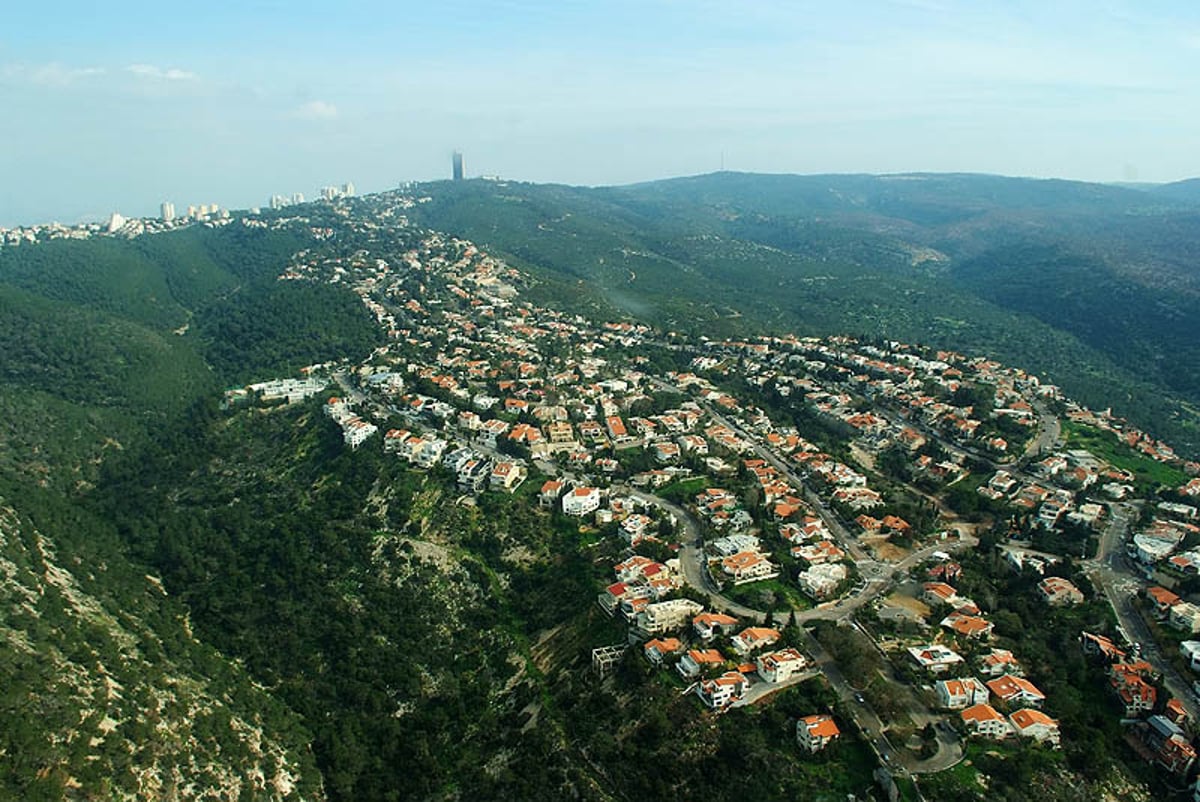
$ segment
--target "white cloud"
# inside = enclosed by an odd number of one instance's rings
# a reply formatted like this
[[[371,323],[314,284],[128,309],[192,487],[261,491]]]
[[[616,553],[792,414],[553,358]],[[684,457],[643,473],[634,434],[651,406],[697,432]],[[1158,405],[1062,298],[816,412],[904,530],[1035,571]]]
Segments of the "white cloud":
[[[11,82],[30,84],[47,87],[65,87],[89,78],[105,75],[106,69],[98,67],[71,67],[55,62],[39,65],[9,64],[0,69],[0,79]]]
[[[319,100],[314,100],[303,104],[296,110],[296,115],[304,119],[317,120],[326,120],[335,119],[339,113],[337,107],[330,103]]]
[[[124,68],[126,72],[137,76],[151,79],[171,81],[196,81],[198,77],[195,73],[175,68],[162,68],[157,66],[145,64],[133,64]]]

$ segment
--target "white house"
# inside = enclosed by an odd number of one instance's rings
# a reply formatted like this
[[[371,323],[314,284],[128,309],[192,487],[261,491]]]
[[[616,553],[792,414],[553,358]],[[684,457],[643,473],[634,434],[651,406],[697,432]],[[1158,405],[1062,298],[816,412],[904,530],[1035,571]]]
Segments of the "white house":
[[[1060,736],[1058,722],[1038,710],[1026,709],[1014,711],[1009,717],[1015,732],[1022,737],[1028,737],[1057,747],[1060,742]]]
[[[797,650],[793,648],[788,648],[760,655],[756,661],[756,666],[759,676],[767,682],[774,683],[784,682],[805,669],[809,661]]]
[[[579,487],[570,491],[562,497],[562,509],[565,514],[573,516],[585,516],[595,511],[599,508],[601,500],[601,491],[594,487]]]
[[[737,671],[730,671],[719,677],[699,682],[696,686],[696,693],[707,706],[715,710],[723,710],[744,697],[748,684],[746,677]]]
[[[977,705],[986,704],[990,698],[989,690],[981,681],[973,677],[959,679],[941,680],[935,683],[935,690],[938,698],[939,706],[945,709],[962,709]]]
[[[972,733],[991,738],[1003,738],[1012,733],[1012,727],[1002,714],[986,703],[969,707],[961,712],[960,717],[965,727]]]
[[[718,666],[724,663],[725,659],[721,652],[715,649],[699,650],[693,649],[688,651],[676,666],[677,671],[685,678],[693,678],[699,675],[704,668],[711,666]]]
[[[640,630],[653,634],[683,627],[692,617],[702,611],[702,605],[690,599],[675,599],[666,601],[649,604],[638,614],[637,624]]]
[[[772,645],[778,641],[781,636],[780,632],[772,628],[762,627],[748,627],[730,640],[735,651],[743,656],[757,649]]]
[[[918,666],[932,673],[942,673],[964,662],[964,658],[960,655],[948,648],[939,644],[931,644],[923,647],[909,647],[907,651]]]
[[[799,719],[797,723],[797,740],[801,747],[810,752],[816,752],[823,749],[840,735],[840,731],[830,715],[813,715]]]

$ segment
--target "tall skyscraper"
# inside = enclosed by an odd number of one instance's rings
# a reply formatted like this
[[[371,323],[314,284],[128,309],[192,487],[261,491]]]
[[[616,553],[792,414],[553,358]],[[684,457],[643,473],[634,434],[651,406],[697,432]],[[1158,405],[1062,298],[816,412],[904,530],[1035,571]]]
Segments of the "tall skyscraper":
[[[172,202],[163,202],[160,209],[161,213],[161,219],[165,222],[172,222],[175,216],[175,208]]]
[[[463,156],[461,152],[455,151],[452,156],[453,174],[453,180],[460,181],[464,179],[463,166]]]

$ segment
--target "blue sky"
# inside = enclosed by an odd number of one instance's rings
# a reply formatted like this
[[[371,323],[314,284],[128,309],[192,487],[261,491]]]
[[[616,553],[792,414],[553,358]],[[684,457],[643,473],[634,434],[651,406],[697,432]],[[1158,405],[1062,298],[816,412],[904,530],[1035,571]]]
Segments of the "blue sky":
[[[727,169],[769,172],[971,171],[1098,180],[1169,181],[1200,174],[1200,4],[1180,2],[956,2],[952,0],[864,0],[852,3],[684,0],[357,2],[29,3],[6,9],[0,35],[0,226],[108,214],[151,214],[161,200],[240,207],[261,204],[273,193],[313,195],[321,185],[352,180],[361,191],[384,189],[402,180],[446,177],[453,148],[465,152],[467,172],[535,181],[615,184]]]

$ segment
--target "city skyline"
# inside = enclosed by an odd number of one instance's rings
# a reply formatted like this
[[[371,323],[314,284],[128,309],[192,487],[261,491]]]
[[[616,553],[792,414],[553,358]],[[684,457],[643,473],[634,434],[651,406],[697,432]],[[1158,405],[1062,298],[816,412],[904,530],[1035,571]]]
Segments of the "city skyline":
[[[354,178],[363,192],[383,190],[405,180],[443,179],[453,149],[469,154],[476,171],[518,180],[589,185],[619,184],[726,169],[751,172],[812,173],[976,172],[1098,181],[1168,182],[1196,175],[1192,154],[1200,97],[1200,10],[1183,3],[1015,3],[996,10],[953,0],[867,0],[850,9],[754,0],[736,8],[708,0],[579,4],[453,0],[433,8],[423,4],[352,3],[330,10],[267,4],[227,9],[132,3],[115,15],[75,1],[9,10],[0,39],[0,100],[6,107],[0,168],[16,191],[0,202],[0,225],[101,218],[115,211],[149,217],[166,198],[216,198],[233,209],[264,204],[264,193]]]

